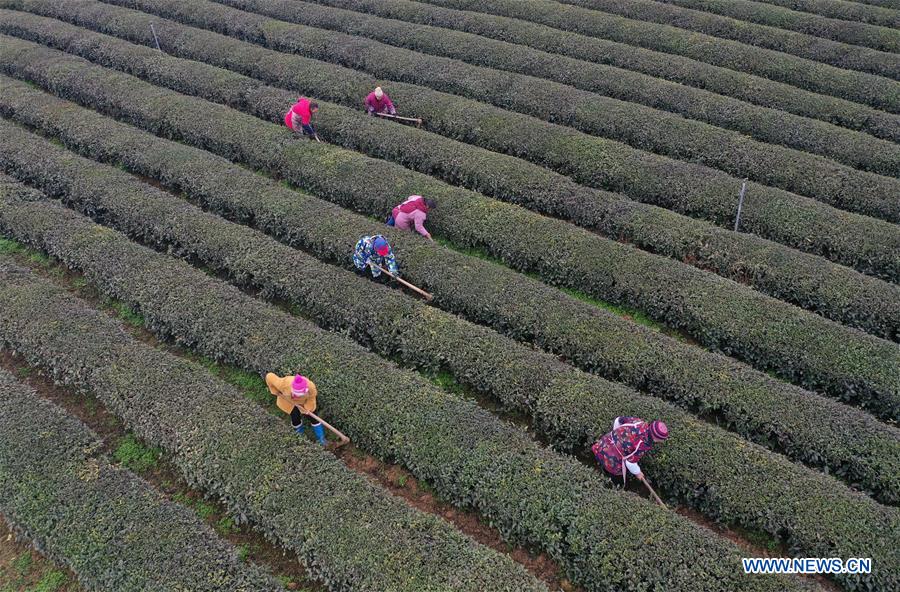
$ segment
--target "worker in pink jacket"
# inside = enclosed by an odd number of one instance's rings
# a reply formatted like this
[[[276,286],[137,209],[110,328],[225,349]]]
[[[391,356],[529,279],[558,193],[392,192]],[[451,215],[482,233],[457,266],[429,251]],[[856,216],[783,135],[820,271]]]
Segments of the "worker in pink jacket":
[[[388,219],[388,224],[403,230],[411,230],[410,226],[413,226],[417,232],[430,240],[434,240],[424,226],[424,223],[430,210],[436,207],[435,201],[430,199],[426,199],[419,195],[413,195],[392,210],[392,216]]]
[[[291,130],[312,138],[316,137],[316,132],[311,123],[312,115],[318,111],[318,103],[301,96],[298,100],[285,115],[284,120],[286,126]]]
[[[389,97],[380,87],[376,87],[365,99],[365,107],[368,114],[374,116],[378,113],[382,113],[392,115],[396,115],[396,111]]]

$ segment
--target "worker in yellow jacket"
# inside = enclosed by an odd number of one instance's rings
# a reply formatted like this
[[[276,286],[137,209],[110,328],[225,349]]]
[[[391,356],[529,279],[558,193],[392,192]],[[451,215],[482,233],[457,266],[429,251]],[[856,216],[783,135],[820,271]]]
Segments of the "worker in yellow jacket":
[[[290,415],[293,429],[299,434],[303,435],[304,429],[303,416],[316,411],[317,407],[317,387],[312,381],[301,375],[280,377],[272,372],[265,375],[266,384],[270,392],[276,396],[276,403],[281,410]],[[321,445],[325,445],[324,426],[320,422],[312,425],[315,436]]]

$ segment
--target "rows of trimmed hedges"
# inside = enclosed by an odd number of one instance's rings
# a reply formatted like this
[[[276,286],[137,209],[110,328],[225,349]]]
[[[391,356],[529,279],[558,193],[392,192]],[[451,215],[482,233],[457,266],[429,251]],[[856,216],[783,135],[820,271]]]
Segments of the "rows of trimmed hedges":
[[[802,147],[798,140],[776,139],[780,134],[774,129],[763,129],[749,121],[739,122],[735,119],[749,108],[746,103],[777,109],[781,118],[788,112],[802,117],[791,119],[792,125],[811,127],[810,118],[861,131],[885,139],[897,140],[898,124],[897,116],[849,101],[814,93],[771,80],[710,65],[690,59],[569,32],[563,33],[545,25],[501,16],[457,10],[406,0],[308,0],[314,3],[346,8],[388,18],[471,33],[479,36],[515,44],[521,51],[524,46],[576,59],[571,63],[584,67],[583,60],[617,67],[611,72],[639,88],[647,84],[638,74],[623,73],[621,69],[648,74],[658,88],[664,83],[660,79],[680,83],[676,86],[664,85],[677,96],[669,97],[661,96],[646,89],[639,93],[615,85],[616,81],[585,81],[579,72],[555,72],[541,75],[572,85],[595,84],[598,89],[609,88],[604,94],[676,112],[731,129],[737,129],[763,140],[813,151],[818,149]],[[694,105],[676,98],[689,95],[698,96],[709,112],[705,113]],[[711,110],[713,105],[731,105],[738,113]],[[597,73],[608,71],[594,68]],[[832,158],[842,159],[833,152]]]
[[[897,0],[857,0],[861,3],[869,5],[888,8],[897,10],[900,9],[900,2]]]
[[[641,201],[659,205],[730,228],[734,222],[739,181],[718,171],[649,154],[573,130],[479,103],[396,82],[389,87],[396,100],[413,112],[428,117],[429,128],[455,139],[536,162],[591,186],[622,192]],[[893,225],[841,211],[816,201],[776,189],[749,183],[741,223],[741,229],[886,278],[900,277],[900,260],[893,255],[900,244],[900,231]],[[356,89],[359,81],[366,90],[376,82],[353,70],[331,70],[328,64],[303,59],[296,56],[295,66],[303,70],[284,69],[285,74],[302,81],[302,88],[313,86],[324,92],[343,94]],[[236,68],[247,68],[243,53],[227,54],[215,43],[205,59],[215,62],[215,56],[227,55]],[[116,19],[142,19],[149,23],[153,17],[133,12],[119,15]],[[107,63],[122,63],[115,56],[105,52]],[[359,95],[356,90],[351,102],[356,107]],[[322,89],[343,88],[351,87],[338,93]],[[284,105],[270,105],[273,111],[283,109]],[[143,34],[150,37],[149,26],[145,25]],[[723,199],[722,195],[733,195],[733,200]],[[151,68],[147,74],[160,74]]]
[[[650,251],[669,256],[750,285],[762,292],[887,339],[900,334],[900,287],[859,274],[820,258],[794,251],[752,235],[734,233],[658,208],[578,185],[571,180],[521,160],[491,152],[408,127],[365,116],[360,111],[322,102],[317,124],[322,135],[332,141],[481,192],[556,217],[562,218]],[[162,59],[154,50],[121,42],[53,21],[19,13],[3,13],[6,29],[75,51],[87,58],[103,59],[104,63],[139,74]],[[257,84],[238,75],[223,78],[222,73],[197,63],[163,59],[168,73],[184,72],[180,79],[196,80],[215,79],[215,87],[204,89],[195,84],[188,90],[265,118],[277,117],[280,103],[289,104],[294,94]],[[278,69],[277,53],[234,40],[218,46],[202,35],[217,36],[198,29],[196,39],[186,27],[178,51],[180,55],[207,57],[212,46],[220,56],[242,55],[252,73],[292,87],[292,80],[279,80],[279,74],[290,68]],[[143,34],[147,27],[117,18],[118,29]],[[243,93],[218,94],[215,88],[223,88],[226,81],[231,85],[243,85]],[[263,94],[272,95],[264,104],[245,99]],[[100,53],[93,51],[95,39],[108,49]],[[29,101],[17,101],[18,108],[28,109]],[[183,88],[176,80],[168,85]]]
[[[401,370],[348,340],[256,300],[186,264],[132,243],[119,233],[98,226],[59,205],[35,201],[2,204],[3,232],[43,249],[84,274],[99,290],[132,306],[143,316],[149,329],[212,357],[252,371],[299,369],[316,381],[328,418],[363,447],[385,459],[400,462],[421,479],[428,481],[445,500],[477,510],[509,540],[542,550],[561,563],[569,577],[589,590],[638,590],[665,585],[684,590],[760,590],[801,589],[795,580],[750,579],[739,570],[741,549],[687,520],[631,493],[611,489],[606,478],[573,459],[540,447],[524,430],[500,420],[471,401],[444,391],[412,372]],[[241,459],[252,473],[273,462],[250,461],[242,448],[258,438],[243,426],[252,422],[229,404],[220,422],[241,436],[242,443],[218,448]],[[515,576],[499,566],[481,566],[475,557],[468,567],[455,562],[439,569],[473,579],[483,578],[504,589],[518,590]],[[385,537],[388,524],[359,539],[338,528],[336,534],[362,557],[386,546],[370,537]],[[269,456],[294,435],[272,416],[270,430],[282,442],[265,447]],[[28,310],[15,311],[21,323],[46,306],[45,298]],[[401,575],[408,575],[407,558],[385,559]],[[354,505],[363,517],[377,511],[360,496]],[[26,327],[18,338],[32,344],[40,330]],[[439,558],[430,555],[413,561],[437,569]],[[302,530],[315,533],[341,521],[333,517],[318,521],[324,527]],[[354,496],[348,489],[321,488],[331,495]],[[871,548],[889,566],[894,559],[881,553],[879,540]],[[256,493],[274,507],[279,507],[267,492]],[[289,512],[308,525],[311,516]],[[421,550],[428,554],[432,545],[420,540]],[[677,568],[686,563],[696,567],[688,573]],[[170,380],[171,373],[159,373],[158,381]],[[882,508],[886,520],[897,509]],[[256,475],[247,484],[267,483]],[[285,490],[295,498],[299,485]],[[888,524],[871,524],[879,533]],[[188,389],[192,402],[199,398]],[[291,476],[282,465],[280,473]]]
[[[670,26],[639,21],[546,0],[532,0],[526,3],[515,0],[422,0],[427,3],[446,7],[500,15],[544,24],[556,28],[691,58],[714,65],[753,74],[815,92],[843,98],[894,113],[900,112],[900,83],[891,79],[860,72],[845,70],[767,49],[751,47],[737,41],[723,40]]]
[[[296,436],[283,419],[276,418],[201,367],[130,339],[113,320],[92,310],[52,284],[25,273],[4,273],[0,286],[4,305],[0,311],[0,340],[69,387],[91,390],[141,437],[167,449],[189,483],[222,498],[240,522],[251,522],[270,539],[299,554],[310,574],[336,590],[445,590],[546,591],[546,587],[506,556],[497,553],[464,536],[441,519],[411,508],[351,471],[330,454]],[[29,228],[53,232],[54,206],[25,195],[25,202],[4,201],[4,215],[30,208]],[[97,227],[81,237],[80,251],[103,252],[104,244],[122,237]],[[57,204],[56,213],[69,213]]]
[[[454,188],[393,165],[317,143],[297,142],[281,128],[213,104],[176,94],[32,44],[11,39],[3,45],[16,54],[3,64],[49,87],[157,132],[182,138],[236,160],[273,171],[334,201],[380,216],[394,204],[397,195],[423,192],[436,198],[445,205],[430,225],[460,246],[484,247],[518,269],[537,271],[549,282],[563,283],[613,301],[632,303],[652,315],[690,331],[710,346],[737,353],[759,366],[775,368],[844,400],[854,400],[881,414],[892,416],[896,400],[893,360],[898,353],[893,344],[856,332],[701,271],[609,241],[572,226]],[[64,72],[52,64],[65,64]]]
[[[706,345],[740,357],[762,368],[771,368],[804,385],[827,392],[841,400],[854,401],[883,416],[896,417],[899,395],[897,369],[897,345],[850,329],[702,271],[604,239],[582,229],[447,185],[392,164],[315,142],[299,142],[283,128],[215,104],[182,95],[94,65],[82,59],[5,36],[0,51],[0,67],[74,99],[164,135],[175,137],[254,167],[265,169],[338,203],[379,216],[394,206],[398,196],[424,192],[442,203],[429,225],[461,247],[482,247],[517,269],[538,272],[547,282],[563,284],[613,302],[623,302],[646,311],[648,315],[690,332]]]
[[[190,12],[200,18],[204,27],[287,51],[361,70],[375,75],[419,84],[567,126],[583,132],[628,144],[631,148],[702,165],[819,200],[841,209],[900,222],[900,204],[893,196],[900,194],[900,179],[856,170],[825,158],[753,140],[741,134],[675,115],[529,76],[476,66],[453,59],[433,56],[355,36],[364,35],[451,55],[467,54],[467,59],[498,65],[497,61],[507,62],[492,49],[446,39],[455,33],[437,27],[420,35],[413,30],[422,28],[399,21],[322,7],[300,10],[276,0],[227,0],[231,4],[259,11],[267,16],[230,9],[205,0],[198,0],[187,7],[177,0],[109,0],[114,3],[162,14]],[[268,16],[305,24],[290,25],[284,21],[271,22]],[[514,61],[528,50],[508,53]],[[525,72],[530,68],[530,57],[519,66]],[[335,33],[331,29],[354,34]]]
[[[244,222],[255,222],[264,230],[286,242],[314,252],[318,257],[349,267],[345,249],[360,235],[382,231],[384,227],[304,194],[298,194],[210,154],[149,135],[66,102],[48,96],[13,80],[5,85],[20,93],[15,101],[0,90],[0,110],[59,139],[72,150],[128,168],[138,174],[156,178],[174,191],[181,191],[225,217]],[[874,421],[852,420],[853,430],[847,433],[821,432],[819,425],[842,429],[845,424],[835,419],[852,411],[728,362],[726,358],[666,339],[658,352],[644,348],[635,370],[659,380],[653,368],[675,353],[701,352],[699,356],[689,356],[696,366],[689,368],[673,364],[672,376],[649,385],[631,375],[626,379],[637,388],[645,388],[675,399],[680,405],[714,414],[743,434],[818,466],[823,461],[851,482],[886,491],[875,495],[893,500],[897,485],[878,486],[873,483],[892,475],[888,441],[896,436],[860,438],[860,433],[879,434],[884,427]],[[390,237],[399,250],[404,272],[419,281],[423,270],[432,268],[456,285],[471,285],[478,276],[513,285],[515,275],[489,263],[460,256],[402,233]],[[41,168],[44,159],[31,163],[24,148],[29,135],[6,124],[11,144],[7,148],[6,162],[28,178],[56,194],[63,185],[62,176]],[[591,335],[619,334],[614,343],[627,349],[629,332],[640,339],[640,333],[620,320],[608,328],[594,327],[588,308],[575,306],[573,301],[547,299],[559,309],[589,327]],[[503,329],[484,314],[477,315],[446,298],[445,285],[438,285],[435,293],[440,305]],[[530,291],[537,300],[520,304],[529,305],[554,291],[524,277],[520,288]],[[479,293],[460,293],[474,308],[488,309],[490,302]],[[735,384],[714,380],[703,386],[706,370],[717,376],[735,375]],[[787,432],[777,426],[788,414],[798,418]],[[521,320],[508,319],[503,322],[522,334]],[[871,462],[844,463],[846,457],[871,458]],[[745,412],[746,401],[754,399],[754,413]],[[323,322],[332,323],[346,320],[326,316]],[[816,414],[828,410],[835,413],[830,419]],[[612,368],[621,352],[605,363]],[[586,344],[593,351],[600,350],[593,342]],[[840,442],[838,449],[824,452]],[[546,339],[537,331],[538,341]],[[331,221],[323,227],[322,218]],[[282,214],[289,222],[277,219]],[[622,370],[612,369],[614,376]]]
[[[738,20],[745,12],[737,9],[738,16],[714,14],[722,10],[694,10],[720,4],[713,0],[665,0],[658,2],[646,0],[562,0],[562,3],[638,20],[672,26],[712,36],[716,39],[725,39],[801,57],[816,62],[869,73],[896,79],[900,78],[900,64],[893,53],[900,48],[900,36],[897,31],[863,25],[849,26],[844,23],[835,23],[832,30],[857,33],[848,41],[834,41],[816,33],[809,34],[787,30],[771,23],[764,25]],[[819,33],[823,28],[820,18],[816,23]],[[740,4],[733,0],[729,0],[726,4]]]
[[[563,35],[557,30],[541,24],[489,14],[469,12],[405,0],[356,0],[353,5],[380,16],[463,31],[498,40],[507,41],[545,51],[643,73],[728,97],[857,130],[888,140],[900,141],[900,117],[852,102],[799,89],[785,84],[707,64],[690,59],[569,32]],[[729,121],[723,113],[712,113],[722,121]]]
[[[233,546],[220,538],[190,510],[172,502],[129,471],[113,466],[102,452],[102,440],[86,426],[15,379],[12,375],[0,368],[0,488],[0,512],[51,559],[72,569],[82,585],[91,589],[141,592],[151,589],[248,592],[284,590],[257,566],[240,561]],[[15,284],[29,282],[28,272],[0,260],[0,277]]]
[[[667,443],[665,455],[646,466],[666,489],[712,517],[787,538],[792,549],[842,555],[858,551],[864,540],[851,538],[846,526],[863,518],[879,532],[884,513],[868,499],[851,493],[834,480],[803,469],[654,400],[567,367],[552,356],[536,352],[358,276],[332,268],[246,228],[227,223],[163,193],[114,168],[66,156],[65,151],[5,125],[11,143],[3,148],[4,163],[18,175],[63,198],[68,204],[158,248],[173,251],[229,276],[242,285],[300,306],[299,311],[329,328],[348,332],[374,350],[422,368],[447,369],[469,386],[500,400],[506,407],[532,416],[537,430],[559,447],[584,449],[606,432],[619,409],[647,417],[664,417],[675,432],[692,434],[692,438]],[[878,468],[874,488],[896,502],[900,489],[900,434],[879,424],[863,414],[810,396],[796,400],[757,400],[754,404],[768,407],[761,415],[746,409],[748,401],[733,401],[720,414],[756,439],[765,441],[774,425],[753,433],[766,418],[793,416],[789,431],[775,436],[792,439],[815,464],[836,457],[832,470],[843,475],[853,463]],[[757,493],[769,491],[773,482],[790,484],[779,490],[781,504]],[[832,508],[825,521],[814,521],[823,502]],[[819,544],[822,534],[842,545],[826,549]],[[28,160],[42,153],[44,167],[32,167]],[[840,433],[843,425],[854,425],[852,432]],[[717,483],[714,493],[706,490],[706,483]],[[168,225],[167,220],[180,220],[178,227]],[[18,145],[21,153],[13,156],[13,145]],[[529,379],[540,375],[539,385]]]
[[[868,23],[834,19],[782,7],[740,0],[663,0],[661,1],[688,8],[692,8],[731,17],[744,21],[786,29],[837,41],[869,47],[883,51],[896,52],[900,49],[900,32],[887,27],[900,27],[900,18],[889,19],[885,22]],[[888,26],[876,26],[882,24]]]
[[[896,0],[864,0],[860,2],[848,0],[759,0],[764,3],[831,18],[866,23],[888,27],[900,27],[900,13],[890,8],[899,9],[900,3]]]
[[[305,4],[297,19],[320,28],[347,30],[412,50],[457,59],[476,65],[544,78],[621,100],[645,105],[746,134],[758,140],[824,156],[856,168],[885,175],[900,176],[900,146],[857,132],[775,110],[753,106],[737,100],[644,75],[531,49],[503,41],[493,41],[473,34],[362,16],[355,13]],[[417,13],[418,8],[410,3],[385,4],[371,0],[316,0],[317,3],[366,12],[386,12],[394,19]],[[679,136],[678,126],[691,125],[673,118],[661,119],[643,111],[633,113],[645,125],[666,126],[668,136]],[[628,125],[619,103],[612,103],[608,116],[623,120],[618,125]],[[694,152],[692,158],[713,167],[724,161],[715,149],[717,161]],[[730,145],[734,151],[736,135],[715,130],[714,134],[724,134],[733,140]],[[741,171],[745,170],[748,158],[741,157]],[[635,138],[641,147],[652,145],[646,141]],[[661,132],[655,128],[646,132],[658,137]],[[722,163],[733,172],[735,167]]]
[[[560,313],[584,328],[584,334],[601,340],[584,339],[586,348],[606,366],[585,366],[597,372],[607,373],[673,401],[678,405],[710,415],[751,439],[814,466],[829,466],[834,474],[872,491],[876,497],[891,503],[898,501],[900,471],[894,468],[898,442],[896,432],[858,412],[773,379],[714,354],[676,342],[651,331],[641,332],[618,317],[592,316],[593,310],[568,298],[546,298],[545,306],[556,304]],[[252,223],[288,243],[310,250],[317,256],[349,268],[345,250],[358,236],[381,231],[376,223],[306,195],[289,190],[205,152],[163,140],[29,89],[20,98],[38,112],[35,116],[18,118],[47,132],[71,149],[156,179],[227,218]],[[531,333],[545,348],[560,350],[552,337],[527,326],[512,314],[493,324],[489,311],[495,306],[503,309],[506,303],[493,301],[482,291],[450,293],[468,304],[460,304],[447,297],[453,286],[479,284],[492,277],[505,286],[513,299],[528,292],[535,302],[519,301],[525,307],[542,299],[550,289],[524,277],[519,283],[511,272],[482,261],[464,258],[404,234],[388,233],[401,255],[404,274],[428,280],[427,269],[442,274],[443,282],[435,291],[440,305],[519,336]],[[499,399],[510,400],[508,393],[517,393],[516,385],[497,386],[491,381],[505,378],[505,370],[485,370],[469,375],[460,364],[476,365],[492,361],[457,359],[453,344],[427,341],[442,332],[415,332],[397,343],[380,339],[367,326],[353,336],[423,367],[439,367],[432,358],[415,357],[435,350],[462,381]],[[62,177],[28,161],[23,131],[7,125],[13,145],[24,151],[7,150],[19,173],[53,193],[78,191],[62,181]],[[284,291],[281,297],[302,301],[325,324],[342,326],[353,319],[326,311],[329,302],[338,300],[345,309],[371,305],[369,299],[354,300],[353,290],[330,290],[327,302],[297,286],[300,292]],[[418,323],[441,325],[445,317],[434,312],[418,314],[408,307],[393,315],[387,305],[396,297],[369,283],[393,323],[407,328]],[[578,335],[550,318],[550,325],[559,331],[563,341],[574,342],[574,350],[563,350],[564,355],[587,357],[578,350]],[[568,446],[588,430],[576,426],[563,433],[549,426],[553,438]],[[183,239],[178,250],[194,250],[197,258],[213,256]],[[141,225],[128,229],[155,242],[164,225],[152,235]],[[322,267],[310,260],[285,274],[298,274]],[[536,367],[538,354],[521,351],[510,359],[520,356]],[[315,281],[332,284],[339,275],[332,270]],[[261,278],[233,271],[231,275],[243,282]],[[421,338],[432,349],[401,345]],[[557,364],[545,363],[543,374],[550,376]],[[483,343],[481,332],[465,339],[473,343]],[[634,339],[643,345],[627,357],[621,353],[634,349]],[[233,256],[226,264],[237,265],[244,259]],[[267,246],[265,252],[282,252],[277,247]],[[389,328],[380,335],[395,335]],[[603,414],[590,412],[595,420]]]
[[[243,286],[297,306],[299,311],[329,329],[345,331],[381,355],[396,358],[416,367],[450,371],[461,383],[498,400],[509,409],[532,416],[540,432],[558,447],[584,450],[606,432],[619,409],[645,417],[664,417],[675,432],[692,432],[697,438],[667,443],[665,456],[652,463],[653,476],[669,491],[715,517],[789,538],[792,548],[808,548],[808,535],[827,532],[832,526],[797,522],[797,518],[817,515],[811,509],[828,496],[830,506],[852,508],[851,516],[872,513],[872,504],[833,481],[797,467],[757,448],[745,448],[740,440],[636,392],[581,373],[559,362],[554,356],[535,351],[354,274],[336,269],[252,230],[222,220],[166,194],[113,167],[81,159],[6,122],[0,126],[7,140],[0,148],[0,162],[15,175],[142,242],[199,263]],[[900,501],[900,434],[862,413],[812,396],[784,398],[757,399],[748,415],[748,400],[726,401],[718,411],[719,419],[768,446],[774,418],[792,417],[790,432],[776,435],[797,443],[791,452],[846,477],[853,470],[878,497],[890,502]],[[790,484],[793,505],[777,507],[742,494],[747,491],[765,491],[773,480]],[[704,483],[717,482],[715,494],[704,493]],[[734,467],[755,467],[752,471],[735,474]],[[841,430],[846,423],[856,427],[851,433]],[[796,510],[810,503],[810,512]],[[711,466],[708,457],[721,461]],[[878,467],[866,475],[859,471]]]
[[[579,302],[499,266],[441,249],[405,233],[388,233],[400,255],[405,275],[433,290],[440,306],[489,324],[515,338],[529,338],[595,372],[611,375],[636,387],[666,396],[680,405],[707,415],[728,416],[732,427],[748,437],[818,467],[825,458],[836,474],[853,483],[870,483],[887,478],[886,485],[874,494],[893,503],[898,486],[892,458],[897,438],[893,431],[861,415],[850,421],[823,421],[821,413],[848,418],[854,412],[717,355],[686,345]],[[319,257],[349,268],[346,249],[358,236],[382,230],[375,222],[264,179],[211,154],[156,137],[46,96],[31,89],[20,98],[33,106],[44,119],[26,118],[75,150],[156,179],[174,191],[180,191],[223,216],[256,226],[285,242],[311,251]],[[488,383],[491,373],[483,372],[477,377],[462,375],[461,380],[503,399]],[[56,192],[56,181],[45,180],[41,171],[20,163],[20,171],[28,171],[29,178]],[[342,315],[326,320],[328,324],[346,321]],[[577,427],[556,438],[585,432]],[[399,356],[414,356],[417,350],[406,348]],[[459,291],[458,285],[474,286],[472,291]],[[405,313],[394,316],[394,323],[406,318]],[[533,315],[543,307],[546,315]],[[310,306],[322,305],[317,297]],[[488,289],[492,282],[502,287]],[[445,351],[447,361],[454,357]]]

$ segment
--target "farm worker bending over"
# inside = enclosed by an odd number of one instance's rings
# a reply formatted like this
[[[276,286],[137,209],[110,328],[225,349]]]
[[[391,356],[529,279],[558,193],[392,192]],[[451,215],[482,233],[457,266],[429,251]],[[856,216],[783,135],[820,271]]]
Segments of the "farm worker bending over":
[[[404,230],[410,230],[410,225],[413,225],[416,231],[430,240],[433,240],[429,232],[425,229],[424,224],[429,210],[436,207],[436,202],[430,199],[426,199],[419,195],[412,195],[407,200],[392,209],[392,217],[389,219],[388,224]],[[391,225],[391,218],[394,223]]]
[[[369,265],[373,277],[379,277],[382,271],[375,266],[385,267],[388,272],[395,276],[399,276],[399,270],[391,247],[386,238],[381,235],[364,236],[357,243],[352,258],[354,264],[357,269],[362,271]]]
[[[376,87],[365,99],[365,107],[367,112],[370,116],[374,116],[378,113],[383,113],[392,115],[396,115],[396,111],[389,97],[380,87]]]
[[[304,97],[300,97],[297,101],[285,115],[284,120],[286,126],[293,131],[311,137],[315,137],[316,133],[311,123],[312,115],[318,111],[318,104]]]
[[[310,412],[315,412],[317,408],[317,387],[312,381],[301,375],[280,377],[272,372],[265,375],[266,384],[271,393],[276,396],[276,403],[281,410],[290,415],[292,426],[296,433],[302,435],[304,430],[303,416]],[[325,445],[324,428],[321,423],[314,423],[312,427],[316,438],[321,445]],[[290,402],[279,396],[279,394],[290,399]]]
[[[608,433],[592,446],[592,450],[599,464],[610,474],[617,477],[621,476],[624,485],[626,477],[626,470],[641,480],[645,479],[637,463],[646,452],[650,451],[654,443],[663,441],[668,438],[668,430],[665,423],[658,420],[648,423],[637,417],[618,417],[614,420],[612,432]]]

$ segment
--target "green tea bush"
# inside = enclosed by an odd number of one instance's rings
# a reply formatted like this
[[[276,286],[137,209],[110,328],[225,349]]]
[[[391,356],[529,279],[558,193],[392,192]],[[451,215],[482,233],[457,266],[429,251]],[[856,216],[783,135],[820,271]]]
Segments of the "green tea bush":
[[[856,21],[889,27],[900,27],[900,13],[889,8],[900,9],[900,3],[896,0],[865,0],[859,3],[845,0],[765,0],[766,4],[775,5],[826,17],[848,21]]]
[[[674,113],[748,135],[758,140],[828,157],[856,168],[892,176],[900,176],[900,147],[859,132],[855,132],[779,111],[753,106],[738,100],[644,75],[540,51],[506,42],[489,40],[477,35],[430,26],[416,25],[307,4],[295,19],[320,27],[335,30],[351,30],[390,44],[425,53],[458,59],[471,64],[548,79],[584,90]],[[629,112],[638,118],[642,127],[652,126],[646,133],[662,134],[655,126],[666,125],[668,135],[679,135],[695,124],[644,110],[631,111],[617,102],[608,102],[602,113],[604,117],[617,118],[615,126],[606,126],[603,135],[629,141],[617,128],[626,126]],[[705,156],[692,150],[690,160],[744,175],[752,155],[738,151],[739,139],[736,134],[705,127],[707,141],[716,135],[731,146],[727,156],[712,153],[720,149],[719,144],[704,146]],[[403,4],[386,5],[368,0],[316,0],[320,3],[369,12],[373,7],[394,17],[400,12],[418,12],[417,6],[403,0]],[[754,144],[748,150],[762,156],[766,146]],[[738,170],[724,161],[742,159]],[[644,150],[653,143],[634,137]],[[71,22],[78,18],[72,11],[63,18]],[[695,137],[682,137],[679,142],[693,141]],[[676,158],[677,151],[663,151]],[[105,30],[104,21],[94,20]],[[783,155],[796,153],[781,151]]]
[[[897,140],[900,126],[897,116],[846,100],[810,92],[786,84],[708,64],[691,59],[570,32],[564,33],[542,24],[490,14],[441,7],[410,0],[352,0],[354,9],[364,10],[379,16],[462,31],[501,41],[506,41],[544,51],[642,73],[761,106],[768,107],[861,131],[883,139]],[[327,0],[344,4],[350,0]],[[479,10],[479,5],[472,5],[472,10]]]
[[[314,444],[300,440],[289,427],[198,366],[130,339],[110,318],[88,308],[65,291],[22,270],[0,264],[0,294],[5,305],[0,312],[0,342],[48,371],[67,387],[89,389],[144,438],[167,449],[189,483],[221,498],[241,523],[251,522],[268,537],[301,557],[309,573],[335,590],[447,590],[546,591],[546,587],[513,561],[465,537],[441,519],[415,510],[343,466],[341,462]],[[99,499],[98,513],[121,496]],[[84,537],[85,523],[75,523],[73,535]],[[93,236],[100,242],[114,236],[107,230]],[[229,555],[220,555],[210,565],[225,561]],[[188,556],[205,553],[202,545]],[[197,522],[194,512],[181,510]],[[33,323],[36,314],[45,322]]]

